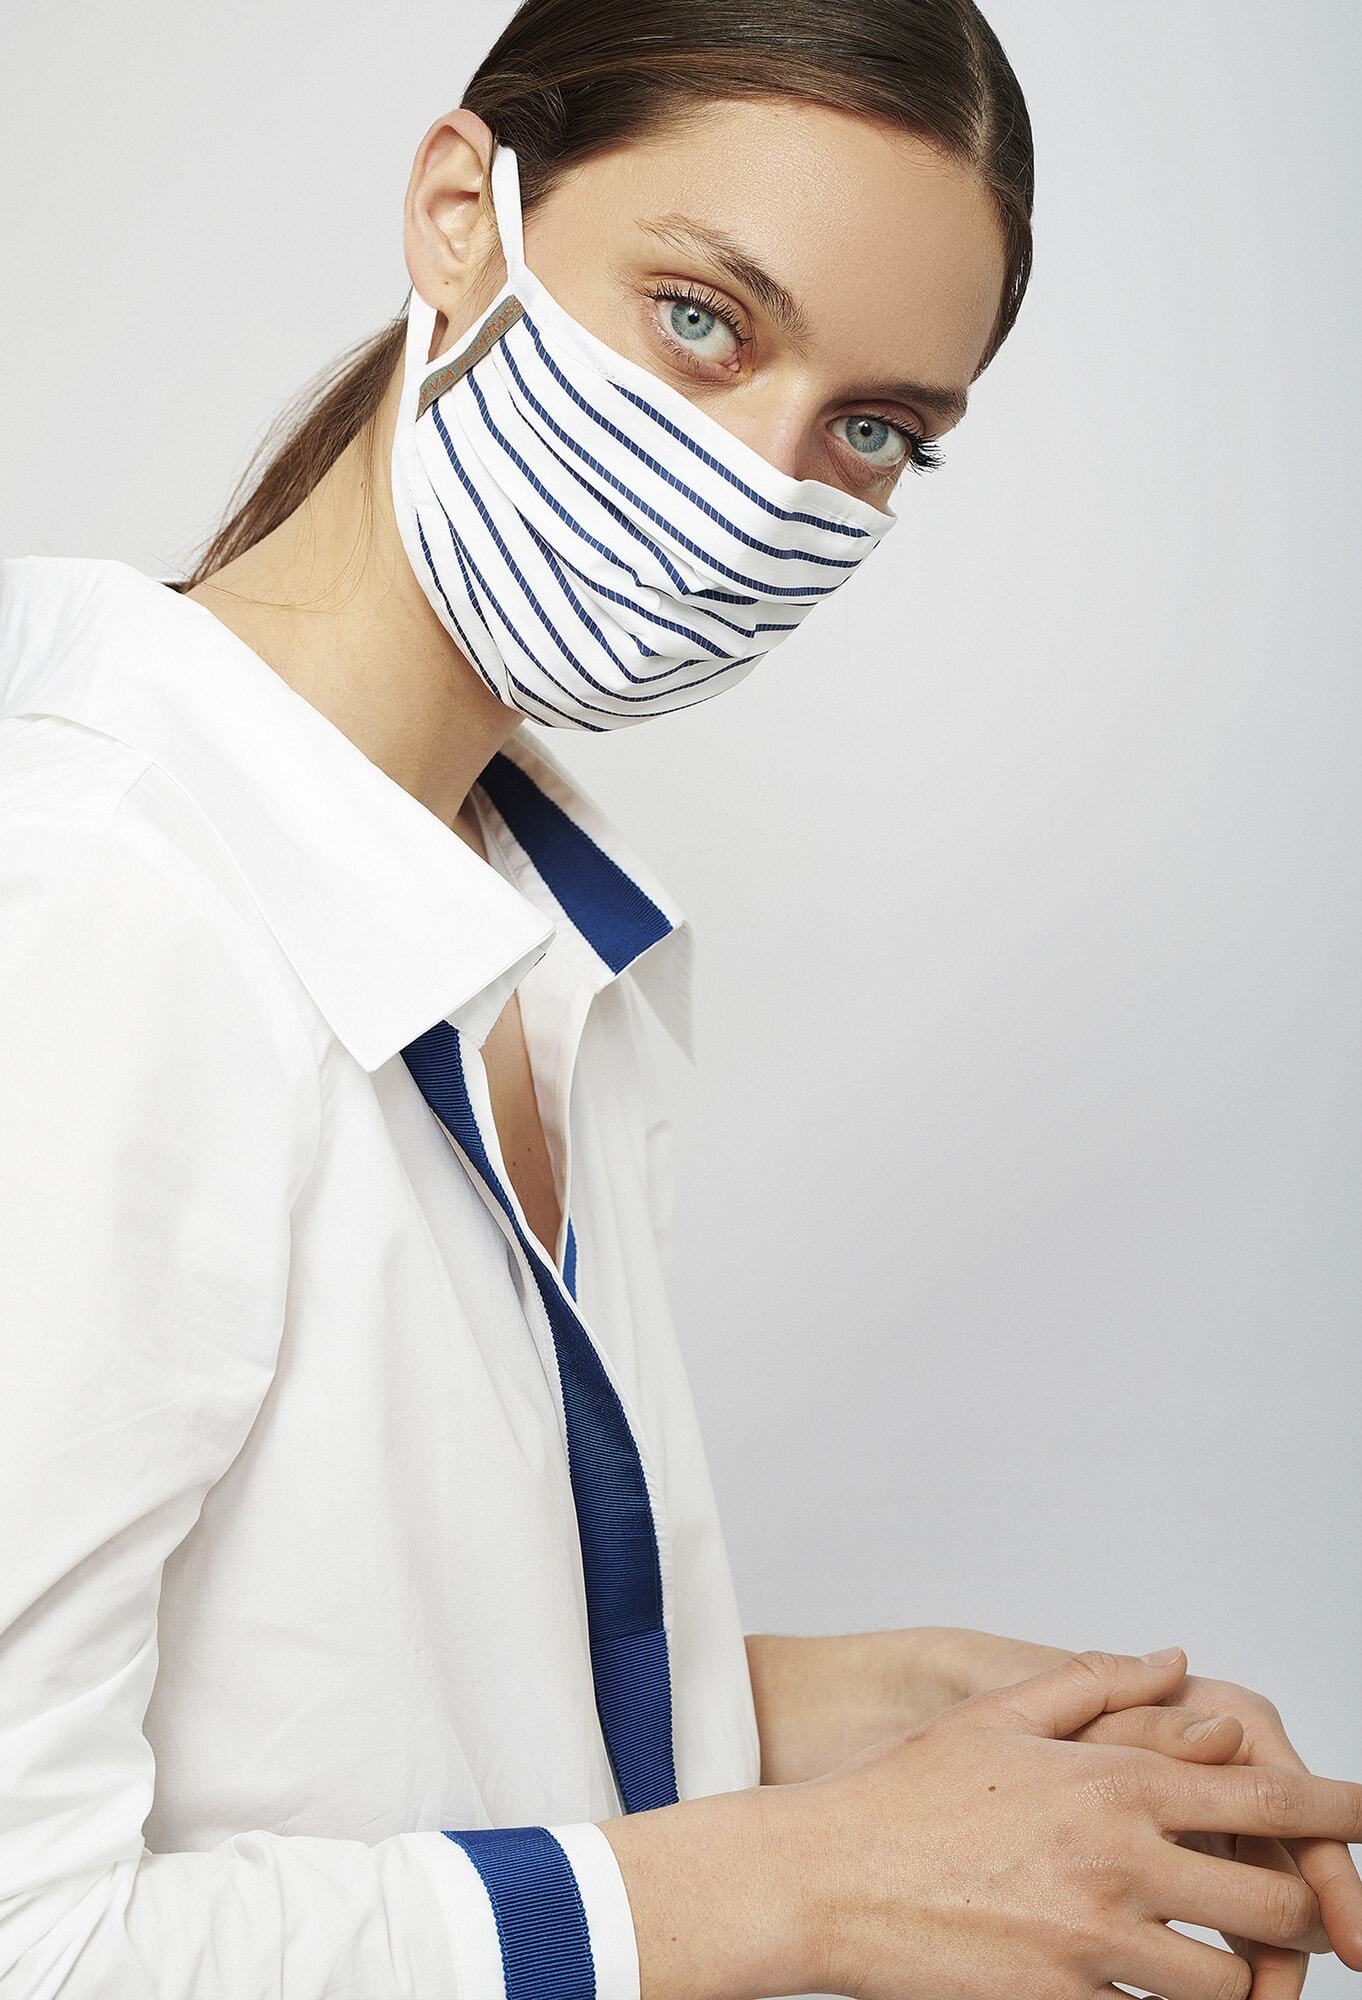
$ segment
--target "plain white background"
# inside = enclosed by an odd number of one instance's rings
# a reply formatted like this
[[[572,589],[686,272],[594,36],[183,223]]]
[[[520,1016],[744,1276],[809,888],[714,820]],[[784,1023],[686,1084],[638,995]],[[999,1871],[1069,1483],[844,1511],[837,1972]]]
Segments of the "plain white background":
[[[702,1066],[693,1073],[659,1036],[680,1125],[676,1293],[748,1630],[820,1631],[962,1623],[1072,1648],[1186,1646],[1192,1667],[1268,1693],[1311,1769],[1362,1779],[1362,1379],[1362,911],[1357,332],[1362,21],[1350,0],[1116,7],[1085,0],[995,0],[986,10],[1026,89],[1038,150],[1035,274],[1020,319],[931,475],[904,474],[892,540],[755,675],[717,701],[624,733],[551,739],[689,912],[697,930]],[[416,145],[480,60],[509,10],[465,4],[80,7],[56,0],[0,22],[4,395],[0,552],[118,556],[160,574],[188,561],[270,419],[315,372],[402,307],[401,202]],[[1308,1993],[1357,1992],[1356,1974],[1316,1958]]]

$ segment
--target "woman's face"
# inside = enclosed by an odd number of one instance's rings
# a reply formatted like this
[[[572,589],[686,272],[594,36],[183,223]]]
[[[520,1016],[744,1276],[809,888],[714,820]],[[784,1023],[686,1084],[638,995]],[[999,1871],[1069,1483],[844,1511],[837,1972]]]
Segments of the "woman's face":
[[[1005,271],[1002,232],[988,190],[976,174],[913,137],[840,111],[784,99],[716,103],[698,110],[685,129],[657,141],[617,147],[576,168],[526,219],[524,260],[562,306],[603,341],[680,387],[713,417],[783,472],[828,482],[884,507],[914,448],[908,432],[929,440],[952,428],[995,323]],[[956,408],[933,403],[929,390],[956,400]]]

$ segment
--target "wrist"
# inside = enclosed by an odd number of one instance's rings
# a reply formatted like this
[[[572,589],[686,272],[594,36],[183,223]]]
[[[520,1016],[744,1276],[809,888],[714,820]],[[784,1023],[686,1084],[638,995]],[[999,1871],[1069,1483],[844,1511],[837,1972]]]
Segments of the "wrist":
[[[705,1795],[598,1823],[615,1854],[630,1909],[638,1961],[640,2000],[760,2000],[760,1996],[826,1993],[835,1990],[826,1984],[832,1907],[826,1880],[829,1842],[820,1830],[825,1820],[816,1800],[804,1798],[813,1785],[795,1784]]]
[[[934,1669],[940,1682],[942,1707],[1021,1680],[1073,1657],[1070,1651],[972,1628],[937,1628],[933,1648]]]
[[[885,1737],[910,1731],[963,1696],[964,1662],[952,1628],[918,1627],[812,1637],[752,1632],[745,1637],[762,1752],[761,1784],[782,1785],[820,1777]]]
[[[791,1994],[834,1994],[850,1990],[839,1982],[843,1909],[836,1864],[848,1846],[832,1827],[835,1803],[831,1779],[815,1778],[760,1789],[765,1877],[771,1884],[777,1923],[786,1939],[784,1982],[770,1989]]]
[[[982,1657],[989,1635],[971,1628],[935,1626],[920,1628],[916,1663],[917,1685],[923,1706],[931,1713],[937,1713],[983,1690],[989,1683]]]
[[[960,1627],[922,1626],[871,1631],[850,1635],[842,1642],[850,1649],[843,1663],[859,1691],[861,1743],[847,1746],[849,1754],[888,1735],[909,1733],[976,1690],[980,1680],[979,1661],[972,1641],[983,1636]]]

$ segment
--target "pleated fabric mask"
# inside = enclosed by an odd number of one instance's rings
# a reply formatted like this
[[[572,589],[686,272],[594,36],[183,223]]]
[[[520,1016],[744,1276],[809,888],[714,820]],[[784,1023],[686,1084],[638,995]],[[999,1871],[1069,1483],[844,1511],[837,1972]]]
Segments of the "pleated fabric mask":
[[[513,149],[495,146],[490,187],[508,278],[489,310],[440,357],[428,357],[437,311],[413,288],[409,299],[402,388],[392,448],[391,481],[397,524],[409,559],[440,621],[498,699],[544,725],[600,730],[624,726],[710,698],[737,683],[858,567],[898,518],[828,483],[784,475],[675,387],[607,345],[568,314],[524,264],[518,169]]]

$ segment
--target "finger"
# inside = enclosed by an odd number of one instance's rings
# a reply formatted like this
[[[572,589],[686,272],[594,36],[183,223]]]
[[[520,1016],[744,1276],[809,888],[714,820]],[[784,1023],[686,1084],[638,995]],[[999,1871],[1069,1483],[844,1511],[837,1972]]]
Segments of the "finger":
[[[1184,1922],[1270,1944],[1305,1949],[1303,1941],[1320,1919],[1314,1894],[1298,1874],[1201,1854],[1162,1842],[1146,1877],[1152,1912],[1162,1921]]]
[[[1298,2000],[1309,1967],[1309,1958],[1305,1952],[1243,1939],[1231,1933],[1221,1932],[1234,1954],[1244,1958],[1253,1971],[1253,1984],[1249,2000]]]
[[[1282,1843],[1316,1896],[1328,1942],[1327,1947],[1354,1971],[1362,1971],[1362,1887],[1355,1864],[1346,1846],[1337,1840],[1307,1838],[1287,1839]]]
[[[1033,1733],[1062,1738],[1106,1710],[1155,1701],[1184,1678],[1186,1657],[1181,1647],[1172,1649],[1172,1658],[1165,1662],[1088,1649],[1019,1681],[969,1698],[946,1712],[948,1718],[962,1717],[971,1727],[995,1719],[1000,1727],[1020,1722]]]
[[[1351,1969],[1362,1972],[1362,1876],[1342,1840],[1307,1838],[1290,1841],[1289,1850],[1296,1866],[1317,1897],[1330,1948]],[[1269,1761],[1304,1773],[1308,1768],[1275,1719],[1264,1742],[1264,1754]],[[1358,1839],[1355,1832],[1341,1839]]]
[[[1253,1969],[1245,1958],[1151,1922],[1121,1941],[1121,1963],[1115,1970],[1116,1979],[1146,1988],[1164,2000],[1250,2000]]]
[[[1272,1764],[1201,1766],[1152,1757],[1141,1761],[1152,1813],[1165,1830],[1231,1831],[1287,1840],[1310,1836],[1343,1843],[1362,1839],[1362,1783],[1326,1778]]]
[[[1225,1763],[1234,1757],[1244,1741],[1244,1728],[1239,1719],[1231,1715],[1209,1717],[1193,1708],[1163,1705],[1134,1706],[1102,1714],[1072,1733],[1072,1740],[1123,1744],[1194,1762]],[[1187,1737],[1188,1728],[1197,1728],[1208,1721],[1212,1725],[1201,1737]]]
[[[1294,1860],[1285,1845],[1279,1840],[1247,1835],[1239,1835],[1232,1838],[1231,1857],[1241,1862],[1290,1874],[1298,1874]],[[1332,1952],[1333,1947],[1320,1917],[1303,1936],[1295,1941],[1295,1949],[1306,1954]]]

